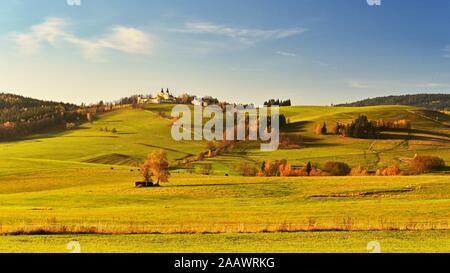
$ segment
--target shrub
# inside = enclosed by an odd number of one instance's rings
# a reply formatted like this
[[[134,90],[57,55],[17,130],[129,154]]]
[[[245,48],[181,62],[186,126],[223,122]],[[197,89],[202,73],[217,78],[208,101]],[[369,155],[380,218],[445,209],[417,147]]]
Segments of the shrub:
[[[212,174],[213,170],[212,164],[210,163],[206,163],[205,165],[204,163],[201,171],[203,175],[208,175]]]
[[[330,161],[330,162],[325,163],[323,170],[332,176],[345,176],[349,174],[351,170],[349,166],[345,163],[341,162],[334,162]]]
[[[280,160],[282,161],[277,160],[273,162],[268,161],[264,163],[264,166],[263,171],[264,175],[268,177],[275,176],[280,176],[280,166],[288,164],[286,160]]]
[[[368,174],[368,170],[367,168],[362,166],[357,166],[359,167],[354,167],[350,172],[350,176],[367,176]]]
[[[312,167],[311,172],[310,170],[309,176],[326,176],[327,174],[323,171],[322,170],[315,167]]]
[[[284,177],[289,176],[294,176],[294,170],[292,168],[290,164],[286,164],[284,165],[280,165],[279,168],[279,172],[280,176]]]
[[[239,166],[239,171],[241,175],[246,176],[254,176],[256,175],[258,171],[257,168],[253,165],[249,163],[245,162],[241,162]]]
[[[287,161],[288,160],[277,160],[272,162],[268,161],[264,161],[262,164],[261,169],[256,175],[259,176],[264,176],[268,177],[277,176],[308,176],[307,172],[303,169],[297,169],[292,167]]]
[[[445,162],[442,158],[435,156],[418,156],[416,155],[409,165],[411,171],[418,174],[443,169],[445,166]]]
[[[404,129],[410,129],[411,127],[411,122],[408,120],[404,119],[392,121],[385,121],[384,119],[380,119],[376,121],[376,123],[377,127],[381,129],[391,129],[395,128]]]
[[[294,134],[290,134],[282,133],[284,134],[280,134],[279,147],[281,149],[298,149],[302,147],[303,143],[303,138],[299,135]]]
[[[401,171],[398,165],[392,165],[390,166],[384,166],[377,169],[376,174],[378,176],[397,176],[401,174]]]
[[[76,128],[76,124],[74,123],[66,123],[66,129],[71,130]]]
[[[315,127],[315,133],[318,135],[326,135],[328,132],[326,123],[324,121],[323,125],[319,124],[318,123]]]
[[[283,165],[280,165],[280,169],[279,170],[280,176],[285,176],[283,177],[292,176],[308,176],[308,173],[307,173],[305,168],[300,169],[296,169],[291,166],[291,165],[287,163]]]

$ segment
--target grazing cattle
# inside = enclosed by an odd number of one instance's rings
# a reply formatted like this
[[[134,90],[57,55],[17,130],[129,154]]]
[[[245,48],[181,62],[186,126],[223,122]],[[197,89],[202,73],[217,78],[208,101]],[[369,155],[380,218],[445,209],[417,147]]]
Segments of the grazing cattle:
[[[153,185],[153,183],[149,182],[150,183],[144,182],[136,182],[135,185],[136,189],[137,188],[152,187]]]

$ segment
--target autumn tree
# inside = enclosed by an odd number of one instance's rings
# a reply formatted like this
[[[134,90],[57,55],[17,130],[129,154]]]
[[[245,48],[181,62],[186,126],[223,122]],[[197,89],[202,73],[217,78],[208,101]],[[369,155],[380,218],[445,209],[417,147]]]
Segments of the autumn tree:
[[[341,162],[337,162],[329,161],[330,162],[326,162],[323,168],[323,170],[332,176],[345,176],[349,174],[351,170],[349,166],[345,163]]]
[[[315,133],[318,135],[327,135],[328,132],[326,123],[324,121],[323,125],[319,124],[316,125],[315,129]]]
[[[257,167],[252,164],[251,164],[247,162],[241,162],[239,165],[239,171],[242,176],[257,176],[255,175],[259,172],[258,171]]]
[[[148,160],[147,160],[141,165],[140,170],[140,172],[144,179],[144,182],[146,183],[146,187],[147,186],[153,185],[151,175],[152,177],[152,174]]]
[[[413,159],[409,164],[409,165],[412,172],[417,174],[434,171],[442,170],[445,166],[445,162],[443,159],[436,156],[422,156],[416,155]]]
[[[156,181],[156,185],[159,186],[161,182],[167,182],[170,175],[169,168],[169,162],[167,158],[167,154],[164,150],[160,150],[149,154],[147,158],[141,167],[141,173],[144,177],[146,183],[151,183],[151,177],[153,176]]]

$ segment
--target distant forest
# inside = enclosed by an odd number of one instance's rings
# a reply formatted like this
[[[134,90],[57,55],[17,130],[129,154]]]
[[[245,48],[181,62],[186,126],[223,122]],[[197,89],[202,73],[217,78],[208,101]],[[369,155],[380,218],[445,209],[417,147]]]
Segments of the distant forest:
[[[353,106],[357,107],[366,106],[389,105],[404,105],[420,107],[432,110],[450,110],[450,94],[413,94],[415,95],[410,95],[390,96],[373,98],[359,101],[356,102],[337,105],[335,106]]]
[[[52,129],[70,129],[85,121],[92,120],[97,112],[102,111],[105,106],[101,105],[92,105],[88,107],[65,103],[39,100],[16,95],[12,94],[0,93],[0,139],[10,139],[17,138],[41,132]]]

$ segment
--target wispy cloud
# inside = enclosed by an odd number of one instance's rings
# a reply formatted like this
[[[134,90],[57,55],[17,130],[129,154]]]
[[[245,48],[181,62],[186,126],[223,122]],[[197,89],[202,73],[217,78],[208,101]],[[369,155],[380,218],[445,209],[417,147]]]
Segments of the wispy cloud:
[[[231,71],[240,72],[260,72],[265,71],[265,69],[260,67],[258,68],[242,67],[231,67],[230,69]]]
[[[281,51],[276,51],[275,54],[280,55],[286,57],[297,57],[297,54],[289,52]]]
[[[365,82],[357,81],[349,81],[348,83],[351,88],[364,89],[370,88],[369,84]]]
[[[43,45],[58,46],[64,43],[79,47],[87,58],[91,60],[98,60],[102,55],[105,50],[111,50],[129,54],[150,54],[153,44],[153,40],[150,34],[144,32],[138,29],[122,26],[116,26],[111,29],[109,33],[102,35],[97,38],[82,38],[70,33],[67,29],[69,24],[66,20],[59,18],[48,18],[42,23],[32,26],[28,32],[24,33],[20,33],[13,35],[13,39],[18,47],[19,52],[23,54],[34,54],[38,53]]]
[[[307,31],[307,29],[298,27],[294,28],[276,29],[267,29],[245,28],[240,28],[232,27],[225,25],[221,25],[208,22],[187,22],[183,28],[177,30],[177,31],[186,33],[209,34],[228,37],[239,41],[245,44],[254,44],[258,42],[270,40],[275,40],[282,39],[298,35]]]
[[[431,82],[425,82],[417,85],[419,86],[417,87],[426,88],[449,88],[450,86],[450,84],[448,83]]]
[[[444,49],[444,57],[446,58],[450,58],[450,45],[447,45]]]

